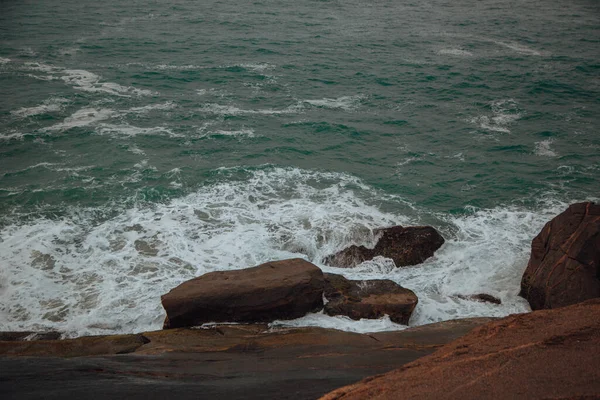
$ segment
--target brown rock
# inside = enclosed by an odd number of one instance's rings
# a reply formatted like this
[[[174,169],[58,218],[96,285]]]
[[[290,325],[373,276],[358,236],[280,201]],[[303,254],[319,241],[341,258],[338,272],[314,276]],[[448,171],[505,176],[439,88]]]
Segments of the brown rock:
[[[588,299],[600,297],[600,206],[590,202],[575,204],[546,224],[538,236],[533,239],[531,256],[521,282],[521,296],[527,299],[534,310],[555,308],[574,304]]]
[[[428,354],[484,323],[489,322],[488,318],[448,321],[400,331],[361,334],[314,327],[300,328],[269,329],[266,325],[224,325],[203,329],[174,329],[144,333],[141,339],[139,335],[109,336],[56,341],[24,342],[0,342],[0,377],[2,398],[27,399],[45,399],[84,398],[103,399],[122,398],[142,400],[152,398],[201,399],[277,399],[312,400],[339,387],[356,382],[368,376],[386,372]],[[124,338],[130,338],[130,347],[114,347],[115,340],[125,343]],[[135,350],[125,355],[115,353],[132,350],[136,346]],[[104,355],[98,356],[100,350],[105,350]],[[98,346],[105,341],[105,347]]]
[[[28,331],[2,331],[0,334],[0,341],[21,341],[44,340],[55,340],[59,339],[63,335],[59,332],[55,331],[40,332]]]
[[[278,319],[292,319],[300,317],[309,312],[320,310],[323,306],[322,296],[323,292],[323,273],[318,267],[299,258],[266,263],[252,268],[240,270],[212,272],[185,282],[161,297],[163,306],[167,313],[166,328],[194,326],[209,322],[266,322]]]
[[[444,239],[433,227],[425,226],[407,227],[395,226],[374,231],[376,235],[381,235],[377,243],[373,249],[354,245],[328,257],[324,260],[327,265],[343,268],[348,267],[353,267],[365,261],[370,260],[377,256],[380,256],[392,259],[397,267],[415,265],[424,262],[427,258],[431,257],[438,248],[444,243]]]
[[[418,302],[418,298],[411,290],[404,288],[392,281],[384,279],[370,280],[349,280],[341,275],[333,274],[325,274],[325,285],[324,296],[328,301],[324,308],[325,313],[329,315],[344,315],[356,320],[363,318],[376,319],[388,314],[393,322],[407,325],[411,315]]]
[[[465,336],[443,347],[434,353],[386,374],[368,378],[356,384],[338,389],[321,398],[325,400],[344,399],[450,399],[563,399],[600,398],[600,298],[572,306],[511,316],[476,328]]]
[[[149,339],[142,334],[130,335],[90,336],[73,339],[57,340],[10,341],[0,341],[0,355],[5,356],[44,356],[73,357],[112,354],[122,354],[131,353],[140,347],[149,342]]]
[[[469,300],[473,300],[481,302],[486,302],[495,304],[499,305],[502,303],[500,299],[494,296],[488,294],[482,293],[478,294],[470,295],[469,296],[463,295],[457,295],[457,297],[462,299]]]

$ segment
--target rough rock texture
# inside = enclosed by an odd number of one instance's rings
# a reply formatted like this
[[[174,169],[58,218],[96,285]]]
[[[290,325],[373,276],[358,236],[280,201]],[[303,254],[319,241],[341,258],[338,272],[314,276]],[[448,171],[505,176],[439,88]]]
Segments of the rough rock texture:
[[[596,399],[600,397],[600,299],[594,299],[574,306],[511,316],[479,327],[463,337],[443,347],[433,354],[386,374],[369,378],[354,385],[339,389],[321,398],[326,400],[341,399],[462,399]]]
[[[322,296],[323,290],[323,273],[318,267],[302,259],[290,259],[281,261],[267,263],[251,268],[241,270],[212,272],[185,282],[161,297],[162,303],[167,313],[165,328],[171,328],[201,325],[208,322],[265,322],[280,319],[292,319],[300,317],[309,312],[320,310],[323,306]]]
[[[375,231],[375,235],[381,235],[377,243],[373,249],[354,245],[326,258],[325,263],[329,265],[342,268],[349,267],[353,267],[365,261],[370,260],[377,256],[380,256],[392,259],[397,267],[415,265],[424,262],[427,258],[431,257],[438,248],[444,243],[444,239],[433,227],[425,226],[407,227],[396,226]]]
[[[400,331],[363,334],[319,328],[269,329],[266,325],[223,325],[205,329],[174,329],[144,333],[147,343],[139,343],[138,335],[109,336],[34,342],[0,342],[0,386],[3,399],[63,399],[67,398],[104,399],[124,398],[141,400],[171,398],[182,399],[314,399],[338,387],[352,383],[371,375],[386,372],[428,354],[491,319],[479,318],[443,322]],[[120,354],[113,342],[127,338],[136,349],[128,354]],[[89,346],[91,339],[97,344],[105,342],[103,355],[99,355],[97,346]]]
[[[392,281],[384,279],[370,280],[348,280],[341,275],[333,274],[325,274],[325,283],[324,296],[328,301],[323,310],[329,315],[345,315],[355,320],[363,318],[374,319],[380,318],[387,314],[393,322],[407,325],[411,315],[418,302],[418,298],[411,290],[404,288]]]
[[[25,355],[30,356],[47,356],[70,357],[110,354],[122,354],[131,353],[150,341],[145,335],[138,334],[136,335],[87,336],[75,339],[58,340],[4,341],[0,341],[0,355],[9,356]]]
[[[528,265],[522,279],[520,295],[528,300],[533,310],[555,308],[574,304],[588,299],[600,297],[600,206],[590,202],[573,204],[565,211],[546,224],[538,236],[533,239],[531,255]]]

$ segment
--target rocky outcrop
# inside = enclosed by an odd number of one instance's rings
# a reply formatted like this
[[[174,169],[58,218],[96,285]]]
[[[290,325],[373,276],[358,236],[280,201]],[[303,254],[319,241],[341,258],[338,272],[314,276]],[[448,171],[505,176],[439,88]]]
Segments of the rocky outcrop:
[[[600,297],[600,206],[590,202],[575,204],[546,224],[538,236],[533,239],[530,259],[522,279],[520,295],[527,299],[534,310],[555,308],[574,304],[588,299]]]
[[[353,383],[370,375],[384,373],[432,352],[491,319],[479,318],[443,322],[400,331],[361,334],[314,327],[271,329],[266,325],[224,325],[203,329],[172,329],[132,335],[85,337],[75,339],[28,342],[0,342],[0,378],[3,399],[46,399],[85,398],[102,399],[123,398],[144,400],[154,398],[199,399],[314,399],[338,387]]]
[[[325,283],[324,296],[329,301],[325,304],[324,311],[329,315],[344,315],[356,320],[363,318],[376,319],[388,315],[393,322],[407,325],[411,315],[418,302],[417,296],[411,290],[404,288],[392,281],[384,279],[370,280],[348,280],[341,275],[333,274],[325,274]]]
[[[459,339],[443,347],[433,354],[386,374],[369,378],[356,384],[339,389],[323,397],[323,400],[382,399],[490,399],[494,398],[527,399],[600,399],[600,298],[572,306],[511,316],[481,326]]]
[[[318,267],[302,259],[291,259],[282,261],[270,262],[251,268],[240,270],[212,272],[190,280],[173,289],[169,293],[162,296],[162,303],[167,313],[166,328],[194,326],[209,322],[265,322],[280,319],[292,319],[300,317],[307,313],[320,310],[323,306],[323,273]]]
[[[397,267],[415,265],[424,262],[427,258],[431,257],[438,248],[444,243],[444,239],[433,227],[425,226],[407,227],[397,226],[376,230],[375,234],[380,236],[374,248],[370,249],[363,246],[359,246],[353,245],[327,258],[323,261],[328,265],[341,268],[352,267],[365,261],[373,259],[375,257],[380,256],[392,259]]]

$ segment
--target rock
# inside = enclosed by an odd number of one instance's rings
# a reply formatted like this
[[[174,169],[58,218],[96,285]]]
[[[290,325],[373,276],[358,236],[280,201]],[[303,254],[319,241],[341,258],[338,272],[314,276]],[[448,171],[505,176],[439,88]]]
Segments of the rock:
[[[26,331],[4,331],[0,333],[0,341],[20,341],[43,340],[55,340],[59,339],[63,335],[59,332],[55,331],[40,332]]]
[[[546,224],[538,236],[533,239],[530,260],[522,278],[520,295],[528,300],[533,310],[555,308],[570,305],[590,299],[600,297],[600,206],[590,202],[575,204]]]
[[[292,319],[300,317],[307,313],[320,310],[323,306],[323,273],[318,267],[299,258],[266,263],[252,268],[240,270],[212,272],[185,282],[161,297],[162,303],[167,313],[165,328],[171,328],[200,325],[209,322],[267,322],[279,319]]]
[[[368,376],[387,372],[431,353],[445,344],[465,334],[481,324],[489,322],[489,317],[442,322],[399,331],[362,334],[315,327],[271,329],[265,324],[249,325],[224,325],[203,329],[173,329],[133,335],[86,337],[68,340],[31,342],[0,342],[0,377],[2,398],[10,399],[119,398],[135,399],[164,398],[189,399],[290,399],[307,400],[317,398],[339,387],[356,382]],[[122,346],[115,346],[115,341],[120,341]],[[115,355],[124,351],[129,354]]]
[[[143,240],[136,240],[134,243],[135,248],[140,254],[148,256],[157,256],[158,252],[158,250],[154,245],[147,242]]]
[[[594,399],[600,398],[600,298],[567,307],[510,316],[479,327],[457,340],[442,347],[434,353],[386,374],[368,378],[356,384],[338,389],[322,398],[322,400],[395,399],[401,398],[412,399],[490,399],[494,398],[521,399]]]
[[[495,304],[499,305],[502,304],[501,300],[498,298],[488,294],[482,293],[479,294],[469,295],[468,296],[464,295],[457,295],[456,297],[466,300],[473,300],[481,302],[486,302]]]
[[[88,336],[74,339],[56,340],[34,340],[0,341],[0,355],[13,357],[16,356],[36,356],[73,357],[112,354],[124,354],[131,353],[151,341],[143,335],[138,334],[135,335]]]
[[[425,226],[407,227],[395,226],[374,231],[376,235],[381,235],[377,243],[373,249],[354,245],[326,258],[324,262],[328,265],[341,268],[352,267],[365,261],[370,260],[377,256],[380,256],[392,259],[397,267],[415,265],[424,262],[427,258],[431,257],[438,248],[444,243],[444,239],[433,227]]]
[[[325,283],[324,296],[329,301],[325,304],[324,311],[329,315],[344,315],[356,320],[363,318],[376,319],[388,315],[393,322],[407,325],[411,315],[418,302],[417,296],[411,290],[404,288],[392,281],[387,279],[367,280],[349,280],[341,275],[333,274],[325,274]]]

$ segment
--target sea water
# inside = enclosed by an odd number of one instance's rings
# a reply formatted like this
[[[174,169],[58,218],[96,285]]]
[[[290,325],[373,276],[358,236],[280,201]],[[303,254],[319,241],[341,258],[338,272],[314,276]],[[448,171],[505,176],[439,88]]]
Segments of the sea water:
[[[409,325],[473,316],[501,316],[530,310],[518,295],[521,276],[528,259],[531,240],[547,221],[575,201],[598,199],[600,86],[600,4],[594,1],[433,1],[247,1],[93,2],[83,1],[0,3],[0,330],[60,330],[69,336],[159,330],[165,315],[159,297],[184,281],[211,271],[247,268],[270,260],[300,257],[351,279],[390,279],[414,291],[420,299]],[[433,225],[447,240],[434,256],[419,266],[396,268],[389,259],[377,258],[352,269],[336,269],[322,264],[326,256],[352,244],[374,245],[373,229],[394,225]],[[355,331],[403,329],[388,319],[357,321],[315,313],[293,321],[276,321],[276,325],[315,325]],[[468,300],[464,296],[485,292],[502,299],[502,306]]]

